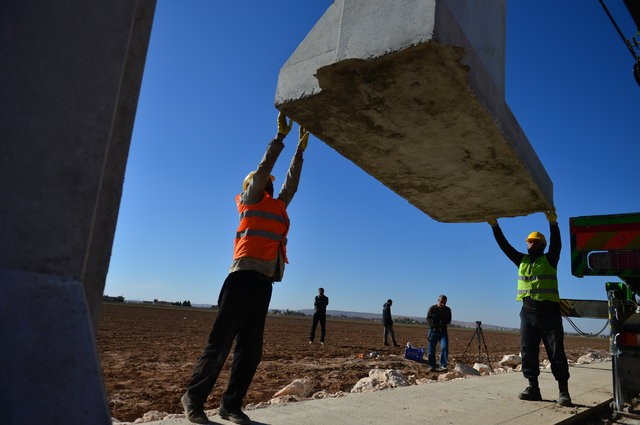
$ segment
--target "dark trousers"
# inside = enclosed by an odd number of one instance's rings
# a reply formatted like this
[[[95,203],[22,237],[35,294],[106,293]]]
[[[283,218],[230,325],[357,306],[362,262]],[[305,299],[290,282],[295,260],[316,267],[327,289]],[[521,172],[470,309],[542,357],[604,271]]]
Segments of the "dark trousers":
[[[315,312],[313,317],[313,321],[311,330],[309,338],[310,341],[314,341],[315,337],[316,330],[318,322],[320,323],[321,335],[320,342],[324,342],[325,338],[326,328],[326,312]]]
[[[391,336],[392,341],[395,346],[397,344],[394,332],[393,325],[391,324],[385,324],[384,327],[384,344],[388,344],[388,336]]]
[[[262,356],[263,337],[265,321],[272,292],[272,281],[256,271],[237,271],[228,275],[221,290],[218,302],[219,309],[203,353],[198,361],[187,387],[187,392],[194,402],[203,405],[214,386],[229,353],[235,338],[236,342],[228,385],[220,403],[229,410],[239,410]]]
[[[523,307],[520,313],[521,322],[520,326],[522,357],[522,370],[524,377],[528,379],[537,378],[540,373],[539,364],[540,344],[542,340],[551,366],[552,372],[556,380],[561,384],[566,384],[570,376],[564,348],[564,332],[562,322],[562,317],[559,310],[547,311],[532,311]]]

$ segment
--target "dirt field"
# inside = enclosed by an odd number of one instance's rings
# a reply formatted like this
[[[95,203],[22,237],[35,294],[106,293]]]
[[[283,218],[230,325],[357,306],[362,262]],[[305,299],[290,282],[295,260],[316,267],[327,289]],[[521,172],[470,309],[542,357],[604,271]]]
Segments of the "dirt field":
[[[175,414],[183,412],[179,401],[194,365],[203,349],[215,315],[213,311],[185,308],[166,308],[135,304],[105,303],[102,308],[102,315],[97,340],[107,394],[112,416],[121,421],[133,421],[152,409]],[[369,370],[376,367],[397,369],[420,378],[437,379],[437,373],[430,373],[425,365],[402,358],[404,347],[387,347],[382,344],[382,325],[378,322],[360,322],[328,319],[326,345],[308,344],[308,335],[311,324],[311,317],[269,316],[266,325],[263,358],[244,403],[256,403],[270,400],[274,393],[297,378],[310,377],[316,391],[325,390],[330,393],[341,391],[348,392],[358,380],[368,375]],[[477,338],[471,339],[475,329],[450,328],[450,367],[461,360],[472,365],[478,355]],[[519,334],[514,332],[497,332],[483,329],[484,337],[493,367],[506,354],[519,354]],[[565,337],[565,345],[568,358],[574,361],[590,350],[608,351],[608,338]],[[415,346],[422,347],[426,345],[426,326],[395,325],[397,341],[403,346],[408,340]],[[218,406],[220,397],[228,378],[228,363],[205,408],[212,409]],[[374,350],[381,356],[374,359],[360,359],[359,354],[368,354]],[[468,346],[466,359],[460,358]]]

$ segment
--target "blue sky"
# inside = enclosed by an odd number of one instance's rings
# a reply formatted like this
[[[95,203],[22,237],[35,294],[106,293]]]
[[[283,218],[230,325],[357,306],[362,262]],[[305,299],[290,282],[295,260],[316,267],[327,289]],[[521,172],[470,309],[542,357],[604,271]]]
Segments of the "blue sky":
[[[247,172],[255,169],[276,129],[275,93],[279,69],[328,7],[332,0],[252,2],[158,1],[127,167],[126,178],[105,294],[134,299],[189,300],[193,303],[215,303],[231,261],[237,218],[234,199]],[[310,309],[318,287],[324,287],[332,309],[378,313],[387,297],[394,300],[393,315],[423,316],[441,293],[447,294],[454,319],[517,327],[520,304],[515,301],[516,268],[499,250],[486,223],[450,224],[434,221],[312,135],[308,146],[299,190],[289,209],[292,224],[289,236],[289,263],[283,282],[275,286],[270,308]],[[562,298],[605,300],[604,283],[617,278],[574,278],[570,271],[569,216],[640,212],[638,192],[638,103],[640,91],[632,76],[632,59],[597,0],[576,2],[545,0],[534,2],[508,1],[507,13],[506,100],[552,179],[564,247],[558,271]],[[535,229],[549,235],[544,213],[499,220],[504,232],[515,247],[525,251],[524,236]],[[296,126],[274,171],[276,190],[281,183],[297,142]],[[606,2],[627,36],[636,30],[621,0]],[[604,321],[583,319],[577,322],[587,331],[600,330]]]

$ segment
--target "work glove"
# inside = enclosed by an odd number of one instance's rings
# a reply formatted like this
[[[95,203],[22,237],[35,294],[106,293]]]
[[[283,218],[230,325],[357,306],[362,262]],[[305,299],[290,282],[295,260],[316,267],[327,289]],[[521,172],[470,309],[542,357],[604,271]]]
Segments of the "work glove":
[[[283,136],[283,138],[289,133],[291,129],[293,124],[293,120],[290,119],[288,123],[287,124],[287,119],[286,115],[282,112],[279,112],[277,121],[278,133],[278,134]]]
[[[298,146],[303,152],[306,148],[308,143],[309,136],[309,132],[308,132],[301,126],[300,125],[299,132],[299,141]]]
[[[497,227],[498,225],[497,219],[495,218],[489,218],[488,220],[487,218],[487,223],[492,227]]]
[[[555,208],[549,211],[545,211],[545,213],[546,217],[550,224],[554,224],[557,223],[557,215],[555,209]]]

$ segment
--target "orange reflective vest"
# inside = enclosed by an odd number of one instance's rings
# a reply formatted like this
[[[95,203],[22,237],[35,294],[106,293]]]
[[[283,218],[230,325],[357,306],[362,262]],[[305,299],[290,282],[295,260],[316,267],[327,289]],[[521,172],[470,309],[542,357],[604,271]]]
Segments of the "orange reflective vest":
[[[245,257],[251,257],[266,261],[277,261],[279,251],[287,264],[288,262],[286,255],[286,238],[289,227],[289,220],[284,202],[273,198],[265,192],[263,199],[259,203],[247,205],[241,202],[241,194],[236,195],[236,200],[240,221],[236,234],[234,249],[234,259]]]

